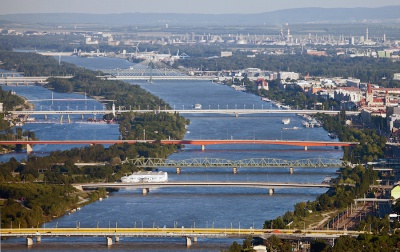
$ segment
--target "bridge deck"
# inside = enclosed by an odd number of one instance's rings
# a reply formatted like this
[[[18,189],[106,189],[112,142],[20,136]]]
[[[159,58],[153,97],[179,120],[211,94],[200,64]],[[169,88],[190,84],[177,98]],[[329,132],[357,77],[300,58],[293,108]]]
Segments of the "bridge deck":
[[[174,187],[232,187],[255,188],[274,188],[272,189],[281,188],[329,188],[334,186],[330,184],[304,183],[293,183],[271,182],[229,182],[223,181],[221,182],[213,181],[200,182],[184,181],[181,182],[147,182],[141,183],[96,183],[78,184],[74,184],[75,187],[86,188],[98,188],[102,187],[107,188],[151,188]]]
[[[138,113],[156,113],[163,112],[168,113],[191,114],[218,114],[233,115],[256,114],[299,114],[314,114],[321,113],[334,115],[340,113],[340,111],[330,110],[290,110],[268,109],[203,109],[199,110],[195,109],[164,109],[156,108],[158,109],[138,110],[118,110],[114,112],[119,113],[131,113],[129,112]],[[113,113],[113,110],[66,110],[62,111],[50,110],[25,110],[23,111],[9,111],[9,113],[17,115],[39,115],[70,114],[76,114],[80,115],[85,114],[109,114]],[[359,111],[346,111],[346,114],[351,115],[359,114]]]
[[[224,140],[207,140],[201,139],[199,140],[195,139],[191,140],[187,139],[188,140],[161,140],[160,143],[163,144],[172,144],[179,145],[183,144],[192,145],[226,145],[249,144],[279,145],[304,146],[337,146],[341,147],[346,146],[354,146],[360,144],[357,142],[345,142],[323,141],[312,141],[290,140]],[[40,144],[120,144],[153,143],[157,140],[13,140],[9,141],[5,140],[1,140],[0,144],[5,145],[11,145],[20,144],[24,145],[31,144],[29,145]]]
[[[245,237],[249,235],[260,236],[271,234],[279,234],[303,236],[307,236],[332,235],[336,236],[347,235],[353,235],[357,236],[367,232],[359,231],[335,230],[303,230],[299,233],[295,233],[296,230],[284,229],[261,229],[223,228],[141,228],[123,228],[112,227],[108,228],[32,228],[10,229],[1,229],[1,237],[35,237],[39,236],[48,237],[52,237],[56,236],[60,237],[79,236],[84,237],[97,236],[101,236],[105,237],[109,236],[146,237],[196,237],[219,238],[236,238]]]

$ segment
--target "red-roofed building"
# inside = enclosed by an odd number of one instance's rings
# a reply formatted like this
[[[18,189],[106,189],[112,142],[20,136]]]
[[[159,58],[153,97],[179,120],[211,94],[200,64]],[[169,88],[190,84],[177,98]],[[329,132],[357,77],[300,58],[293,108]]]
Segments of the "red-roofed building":
[[[262,89],[267,90],[269,90],[269,85],[267,81],[266,82],[264,78],[258,78],[255,83],[256,83],[257,87],[258,90]]]

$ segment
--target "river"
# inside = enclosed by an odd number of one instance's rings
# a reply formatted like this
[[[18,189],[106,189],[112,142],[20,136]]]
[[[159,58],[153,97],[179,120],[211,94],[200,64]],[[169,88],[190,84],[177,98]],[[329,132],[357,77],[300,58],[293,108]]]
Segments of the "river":
[[[74,213],[45,224],[46,227],[76,227],[78,223],[82,227],[110,226],[127,227],[178,226],[193,227],[226,227],[261,228],[265,220],[275,218],[292,209],[296,202],[313,200],[326,189],[277,189],[271,197],[267,190],[244,188],[161,188],[152,191],[147,195],[142,195],[140,190],[122,190],[110,194],[108,198],[86,206]],[[297,140],[330,140],[326,131],[321,128],[303,128],[301,124],[302,118],[295,115],[272,114],[259,116],[255,115],[226,116],[208,115],[184,115],[191,121],[184,139],[274,139]],[[156,81],[151,84],[147,82],[135,81],[141,87],[158,96],[177,109],[192,108],[195,103],[200,103],[205,108],[219,109],[234,108],[270,108],[270,103],[261,101],[260,97],[231,89],[230,87],[205,81]],[[320,183],[327,175],[334,175],[336,169],[318,168],[295,168],[294,174],[289,174],[288,169],[278,168],[269,169],[253,168],[239,168],[238,174],[233,174],[231,168],[212,168],[182,169],[182,174],[176,174],[174,169],[163,168],[159,170],[168,171],[170,181],[252,181]],[[196,146],[187,146],[182,151],[173,154],[168,158],[179,159],[206,157],[220,158],[233,160],[251,158],[265,158],[296,159],[322,157],[339,159],[342,155],[342,151],[327,147],[311,147],[307,152],[301,147],[279,146],[254,146],[250,145],[234,146],[206,146],[205,152]],[[117,139],[119,135],[117,126],[104,124],[58,123],[59,118],[52,118],[57,122],[50,124],[27,124],[22,127],[34,131],[39,139]],[[120,243],[112,246],[112,251],[124,251],[132,249],[136,251],[218,251],[228,248],[232,240],[199,239],[197,243],[187,250],[183,239],[129,238],[122,238]],[[105,240],[101,238],[80,239],[76,238],[43,238],[41,244],[35,244],[29,251],[55,250],[66,251],[73,249],[77,251],[106,251]],[[91,69],[112,68],[126,68],[134,64],[120,59],[64,57],[63,60]],[[29,99],[50,98],[51,92],[40,87],[22,87],[6,87]],[[81,103],[63,102],[59,104],[35,103],[37,111],[49,106],[55,109],[67,107],[72,110],[79,106],[86,106]],[[4,250],[28,250],[24,244],[24,239],[14,239],[1,242]],[[34,146],[35,154],[43,155],[60,146]],[[3,155],[2,161],[16,155],[21,159],[27,156],[23,153]],[[94,100],[86,104],[102,110],[102,105]],[[77,94],[53,94],[58,97],[84,97]],[[284,126],[281,121],[286,117],[290,117],[290,124]],[[281,128],[298,126],[300,130],[286,130]],[[64,150],[71,146],[62,146]],[[74,245],[76,241],[81,245]]]

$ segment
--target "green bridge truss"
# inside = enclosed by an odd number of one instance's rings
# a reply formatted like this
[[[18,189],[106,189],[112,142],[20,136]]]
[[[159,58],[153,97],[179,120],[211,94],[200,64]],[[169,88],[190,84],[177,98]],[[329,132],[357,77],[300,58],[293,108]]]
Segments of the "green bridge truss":
[[[349,164],[345,161],[336,159],[320,158],[313,158],[294,160],[288,160],[272,158],[253,158],[238,160],[233,160],[214,158],[197,158],[180,160],[176,160],[157,158],[140,158],[127,160],[130,163],[138,167],[147,167],[151,168],[164,167],[231,167],[291,167],[318,168],[335,168],[347,166]]]

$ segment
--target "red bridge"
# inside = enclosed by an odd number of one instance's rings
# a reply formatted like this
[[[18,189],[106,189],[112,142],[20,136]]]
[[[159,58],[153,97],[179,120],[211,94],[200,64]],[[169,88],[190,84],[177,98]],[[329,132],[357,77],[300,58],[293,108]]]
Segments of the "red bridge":
[[[161,144],[190,145],[197,145],[202,146],[202,150],[204,150],[206,145],[236,145],[240,144],[263,145],[278,145],[301,146],[306,150],[310,147],[320,147],[329,146],[338,147],[355,146],[359,144],[359,142],[343,142],[321,141],[279,140],[198,140],[192,139],[194,140],[161,140],[160,142]],[[27,145],[27,152],[32,152],[32,146],[36,144],[45,144],[74,145],[78,145],[80,144],[85,145],[92,144],[90,145],[101,144],[111,145],[114,144],[121,144],[128,143],[126,144],[147,143],[155,143],[157,140],[18,140],[14,141],[0,141],[0,145],[17,145],[15,144]]]

